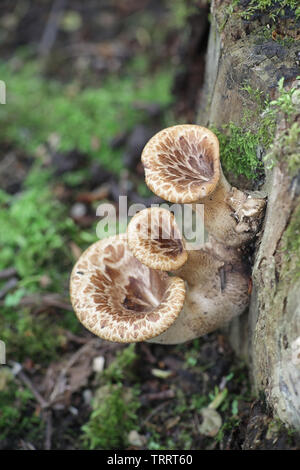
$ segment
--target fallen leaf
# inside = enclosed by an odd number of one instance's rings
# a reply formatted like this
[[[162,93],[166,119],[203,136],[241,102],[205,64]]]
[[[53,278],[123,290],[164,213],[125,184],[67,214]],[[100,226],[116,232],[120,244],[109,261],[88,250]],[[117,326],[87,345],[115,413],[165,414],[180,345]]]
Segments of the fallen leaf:
[[[202,423],[199,426],[199,432],[204,435],[206,436],[213,437],[217,434],[222,425],[222,419],[220,415],[215,409],[209,408],[205,408],[201,409],[200,413],[203,419]]]

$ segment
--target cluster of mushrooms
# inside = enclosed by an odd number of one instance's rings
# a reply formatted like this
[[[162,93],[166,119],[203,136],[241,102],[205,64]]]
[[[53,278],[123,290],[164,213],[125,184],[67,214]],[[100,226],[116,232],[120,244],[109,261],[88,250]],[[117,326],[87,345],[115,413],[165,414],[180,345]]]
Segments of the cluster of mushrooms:
[[[131,219],[126,233],[100,240],[89,247],[79,258],[72,271],[70,287],[72,305],[79,319],[87,329],[103,339],[118,342],[129,342],[149,341],[162,344],[173,344],[185,342],[208,333],[222,326],[244,311],[248,305],[250,292],[250,271],[244,247],[254,238],[260,226],[265,206],[265,199],[232,187],[224,177],[220,163],[218,138],[207,128],[195,125],[178,125],[163,130],[152,137],[143,150],[142,157],[147,185],[157,195],[169,202],[184,204],[191,203],[197,211],[197,203],[204,204],[204,223],[209,237],[200,249],[190,251],[170,211],[157,207],[141,210]]]

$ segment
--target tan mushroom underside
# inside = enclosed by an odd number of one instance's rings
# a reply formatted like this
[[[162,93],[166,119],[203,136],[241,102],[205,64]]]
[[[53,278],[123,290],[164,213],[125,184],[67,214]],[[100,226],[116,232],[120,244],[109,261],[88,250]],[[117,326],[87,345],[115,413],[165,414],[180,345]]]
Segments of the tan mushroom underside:
[[[166,200],[175,203],[191,203],[197,201],[211,193],[215,188],[218,182],[220,174],[219,149],[219,143],[217,138],[213,132],[203,127],[195,125],[177,125],[163,130],[159,132],[151,138],[144,148],[141,159],[145,169],[145,177],[148,187],[156,194]]]
[[[187,252],[185,248],[185,242],[176,223],[174,215],[169,211],[165,209],[155,207],[142,210],[132,218],[127,228],[128,244],[130,249],[135,257],[144,264],[150,268],[165,271],[170,271],[175,270],[182,266],[187,260]]]
[[[144,341],[160,334],[169,328],[176,319],[182,308],[185,297],[185,288],[184,281],[177,277],[170,277],[165,273],[150,269],[142,264],[133,256],[128,247],[126,233],[96,242],[90,246],[81,256],[75,265],[71,275],[70,288],[72,305],[79,319],[87,329],[104,339],[119,342],[133,342]]]
[[[212,241],[213,243],[208,242],[202,250],[189,252],[188,260],[185,265],[174,273],[186,281],[186,296],[183,308],[179,316],[169,329],[160,335],[149,341],[161,344],[179,344],[197,338],[211,332],[223,326],[236,316],[244,312],[249,302],[249,273],[241,255],[234,250]]]

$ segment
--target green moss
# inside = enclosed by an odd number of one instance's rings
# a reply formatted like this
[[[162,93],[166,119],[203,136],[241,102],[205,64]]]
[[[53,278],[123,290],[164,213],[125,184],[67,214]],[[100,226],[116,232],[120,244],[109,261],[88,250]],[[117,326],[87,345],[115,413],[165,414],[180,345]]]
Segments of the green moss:
[[[138,427],[138,422],[137,411],[140,406],[138,399],[139,391],[133,387],[127,393],[122,384],[110,385],[105,388],[102,387],[100,396],[101,400],[94,401],[94,409],[87,424],[82,427],[84,434],[83,440],[85,448],[92,449],[122,449],[128,444],[127,437],[129,432]]]
[[[243,19],[248,20],[253,18],[257,14],[262,13],[266,14],[274,21],[279,17],[284,16],[286,9],[289,9],[293,11],[297,20],[300,16],[300,9],[298,0],[251,0],[246,6],[241,4],[241,0],[232,0],[225,10],[225,13],[227,17],[231,15],[234,12],[238,13]]]
[[[280,132],[275,141],[272,145],[266,157],[269,167],[271,167],[277,162],[283,159],[287,164],[288,170],[291,176],[296,175],[300,168],[300,155],[299,151],[300,131],[300,126],[296,121],[291,127],[284,130]]]
[[[17,386],[7,368],[0,368],[0,382],[2,386],[0,388],[0,441],[1,441],[9,437],[10,441],[14,439],[26,439],[28,442],[31,439],[39,439],[39,435],[42,431],[43,424],[40,417],[35,414],[35,402],[31,392],[22,386]],[[5,383],[3,382],[4,374],[6,374]]]
[[[103,377],[110,382],[120,382],[129,376],[132,372],[132,368],[137,357],[135,350],[135,344],[131,344],[125,348],[121,351],[118,351],[114,360],[109,366],[103,373]]]
[[[135,345],[132,344],[118,353],[114,360],[99,378],[101,385],[95,395],[93,402],[93,411],[90,416],[89,420],[82,428],[84,446],[89,449],[120,449],[126,447],[128,443],[127,438],[129,432],[134,429],[138,430],[138,419],[137,412],[140,406],[140,403],[138,398],[140,393],[138,383],[136,386],[128,388],[124,384],[129,376],[133,373],[132,368],[136,357],[135,350]]]
[[[67,244],[68,240],[79,238],[79,231],[71,219],[66,216],[66,209],[60,202],[53,198],[51,187],[47,182],[47,177],[40,169],[36,174],[32,171],[26,181],[24,190],[19,194],[12,196],[1,191],[0,198],[0,225],[6,228],[0,231],[0,248],[1,252],[0,269],[15,266],[21,279],[18,284],[18,288],[25,292],[41,291],[40,278],[46,275],[50,283],[48,290],[61,291],[62,278],[68,279],[66,271],[72,264],[73,260]],[[14,300],[8,297],[8,305],[18,304]],[[65,272],[64,277],[61,273]]]
[[[257,153],[259,148],[267,153],[264,158],[269,168],[281,157],[287,161],[290,172],[294,175],[299,169],[299,143],[300,129],[296,117],[299,112],[299,90],[295,87],[285,90],[283,77],[278,81],[278,96],[276,100],[265,99],[263,92],[246,84],[242,85],[242,90],[247,93],[254,105],[254,109],[247,109],[244,113],[239,126],[232,122],[223,126],[219,129],[213,128],[220,142],[220,152],[222,164],[225,172],[245,176],[249,179],[255,179],[263,170],[263,163],[258,157]],[[274,141],[276,124],[280,117],[285,121],[285,127]]]
[[[44,362],[55,358],[58,351],[65,343],[64,329],[69,329],[74,332],[78,331],[79,325],[74,314],[70,312],[64,312],[61,316],[58,324],[56,314],[46,315],[32,315],[28,309],[19,306],[23,297],[32,298],[38,309],[43,305],[42,295],[51,292],[60,293],[65,296],[68,283],[68,276],[74,261],[68,245],[70,240],[75,240],[82,246],[84,232],[80,232],[78,228],[68,216],[66,207],[53,197],[53,193],[49,180],[51,175],[39,167],[34,167],[30,172],[24,184],[23,191],[13,196],[1,191],[0,196],[0,227],[5,227],[5,230],[0,230],[0,270],[14,266],[17,271],[17,284],[15,288],[10,290],[5,297],[4,304],[1,308],[0,323],[1,339],[6,342],[8,357],[20,362],[28,357],[37,362]],[[0,282],[0,288],[5,285],[6,279]]]
[[[300,16],[300,9],[298,0],[252,0],[246,7],[241,14],[244,19],[251,19],[255,13],[267,13],[271,19],[275,20],[279,17],[284,15],[287,8],[295,12],[295,17],[298,19]]]
[[[299,171],[300,167],[299,142],[300,142],[300,126],[298,122],[297,117],[300,111],[300,81],[298,76],[297,85],[289,89],[284,89],[284,78],[280,79],[278,86],[278,98],[270,102],[266,110],[264,119],[271,119],[280,121],[280,125],[275,140],[271,145],[265,158],[268,167],[271,168],[278,162],[286,162],[289,173],[293,176]]]
[[[127,76],[120,78],[111,78],[100,84],[98,88],[86,88],[82,90],[76,83],[65,85],[52,81],[46,80],[41,76],[40,71],[36,64],[30,62],[20,70],[16,71],[8,64],[0,64],[0,76],[8,85],[7,105],[0,108],[0,138],[4,141],[13,143],[30,154],[39,154],[41,147],[46,144],[54,147],[55,151],[65,152],[75,149],[100,161],[103,165],[116,172],[122,168],[121,151],[110,149],[110,140],[122,131],[129,130],[138,122],[145,118],[145,114],[134,106],[135,102],[156,102],[166,106],[171,100],[170,89],[172,74],[171,70],[163,70],[151,77],[140,74],[131,74],[134,78]]]
[[[300,205],[298,205],[292,216],[288,226],[283,235],[282,240],[282,246],[284,257],[284,265],[282,271],[282,276],[292,278],[295,280],[300,278]]]
[[[249,179],[253,179],[257,176],[258,172],[262,167],[262,163],[257,159],[257,148],[260,143],[260,136],[251,131],[247,131],[231,122],[227,125],[222,126],[223,132],[222,132],[217,129],[214,130],[220,142],[220,152],[223,169],[227,172],[231,172],[236,175],[244,175]]]
[[[0,319],[0,323],[1,339],[6,343],[7,351],[7,358],[15,361],[22,362],[28,357],[34,362],[41,364],[47,363],[47,361],[56,359],[58,356],[58,351],[62,349],[66,343],[65,331],[69,330],[75,333],[79,331],[79,324],[73,312],[64,312],[60,318],[58,324],[56,314],[46,315],[40,314],[34,317],[28,309],[17,307],[2,307]]]

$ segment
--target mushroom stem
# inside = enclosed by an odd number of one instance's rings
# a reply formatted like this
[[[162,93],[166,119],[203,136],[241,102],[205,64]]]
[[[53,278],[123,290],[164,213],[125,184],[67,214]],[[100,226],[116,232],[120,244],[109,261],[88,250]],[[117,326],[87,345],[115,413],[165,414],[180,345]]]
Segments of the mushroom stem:
[[[186,285],[186,296],[182,311],[173,324],[163,333],[149,341],[161,344],[173,344],[182,343],[197,338],[225,325],[234,317],[244,312],[249,302],[249,282],[250,278],[247,264],[243,260],[242,254],[233,248],[226,247],[212,239],[200,250],[188,252],[188,261],[178,270],[173,273],[184,280]]]
[[[142,161],[144,165],[146,184],[157,195],[170,202],[185,204],[186,203],[193,203],[196,210],[196,204],[204,204],[204,221],[208,232],[221,243],[232,246],[240,246],[250,241],[255,235],[258,230],[263,216],[265,201],[263,197],[256,197],[253,192],[248,194],[230,185],[223,174],[220,162],[219,149],[219,143],[215,134],[208,129],[195,125],[177,125],[163,130],[152,137],[145,147],[142,154]]]
[[[183,257],[179,246],[185,247],[185,239],[172,239],[171,235],[179,231],[174,217],[167,209],[156,208],[142,210],[132,218],[128,226],[127,233],[129,247],[136,258],[150,268],[162,271],[170,271],[171,277],[175,275],[185,281],[186,291],[185,301],[181,313],[174,322],[165,332],[150,339],[151,342],[166,344],[173,344],[185,342],[208,333],[224,325],[233,317],[240,314],[246,309],[249,299],[248,287],[249,283],[249,276],[248,267],[243,258],[241,250],[221,244],[211,237],[201,250],[188,251],[187,256]],[[169,225],[169,230],[164,231],[170,235],[169,244],[163,239],[157,239],[156,233],[162,231],[163,227],[157,223]],[[150,224],[154,222],[157,230],[148,230]]]
[[[197,204],[204,204],[204,223],[207,230],[212,236],[220,242],[230,246],[240,246],[250,241],[254,237],[258,230],[261,222],[265,206],[265,199],[262,197],[254,197],[254,193],[247,193],[231,186],[221,170],[219,181],[214,191],[207,196],[201,199],[195,204],[193,204],[193,209],[197,211]]]

